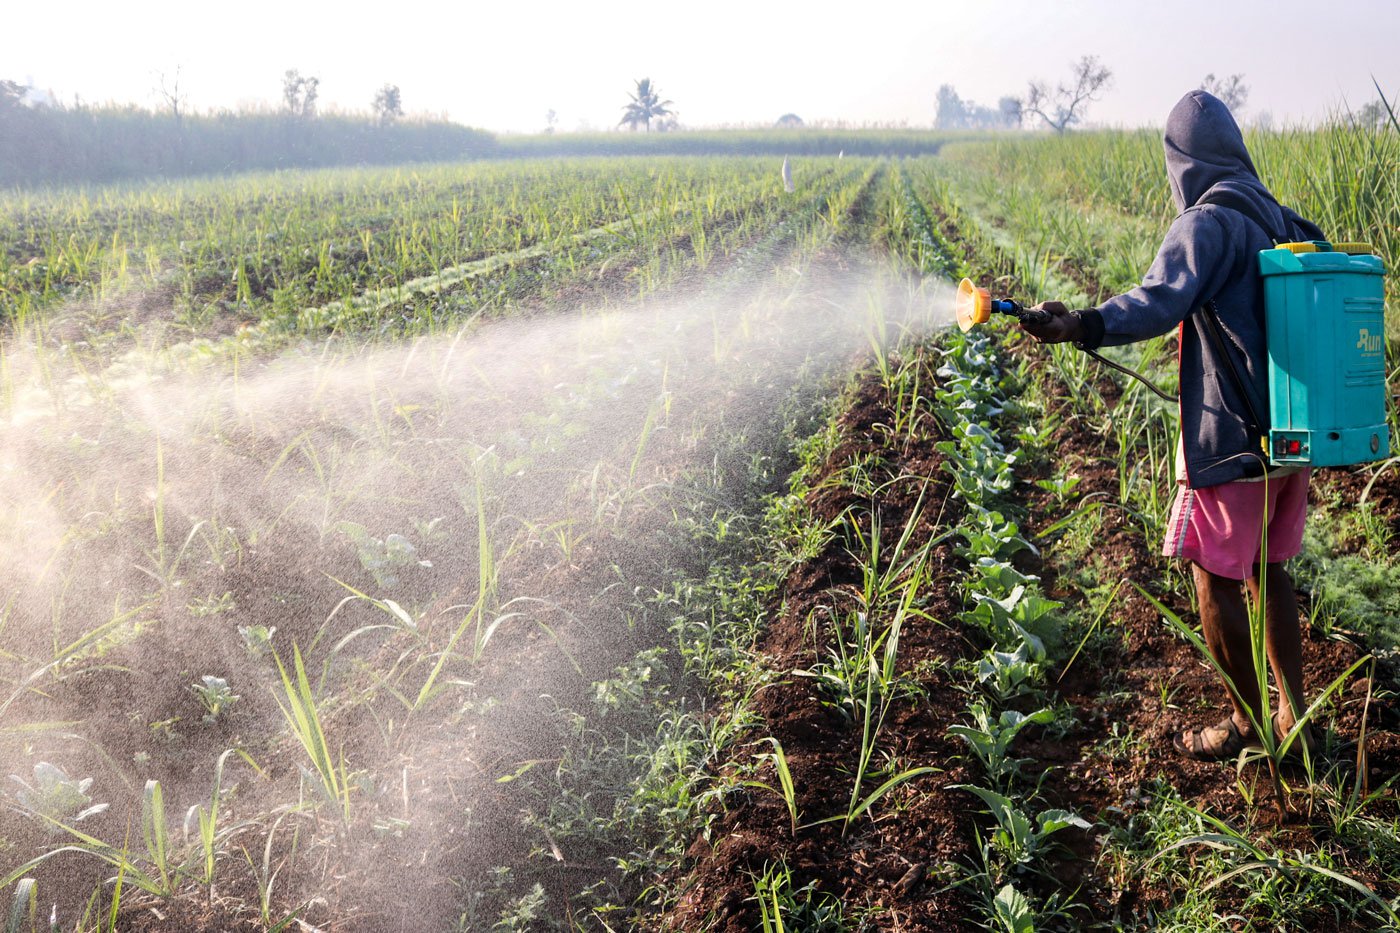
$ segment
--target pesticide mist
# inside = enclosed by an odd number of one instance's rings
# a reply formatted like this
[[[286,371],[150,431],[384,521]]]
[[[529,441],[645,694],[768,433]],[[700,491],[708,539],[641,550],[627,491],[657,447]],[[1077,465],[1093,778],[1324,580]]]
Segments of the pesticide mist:
[[[881,352],[900,330],[948,323],[952,291],[916,286],[862,257],[753,271],[676,298],[476,324],[455,334],[367,347],[336,340],[307,344],[256,362],[213,355],[196,371],[66,370],[63,362],[9,356],[6,372],[35,374],[0,433],[0,744],[8,786],[0,833],[27,855],[79,839],[76,848],[35,864],[0,863],[0,873],[33,878],[70,926],[93,888],[122,868],[133,901],[172,883],[159,862],[175,849],[204,854],[187,861],[215,904],[220,885],[270,918],[278,906],[312,923],[353,917],[362,929],[436,930],[482,922],[556,883],[571,890],[617,882],[615,840],[569,838],[569,826],[606,813],[618,772],[563,767],[602,734],[595,720],[627,707],[627,729],[655,733],[680,700],[627,706],[625,693],[683,673],[684,662],[667,651],[667,592],[704,573],[728,522],[752,513],[753,496],[780,487],[794,435],[811,429],[815,398],[861,353]],[[542,858],[556,873],[522,886],[509,873]],[[172,840],[152,849],[151,827],[165,824]]]

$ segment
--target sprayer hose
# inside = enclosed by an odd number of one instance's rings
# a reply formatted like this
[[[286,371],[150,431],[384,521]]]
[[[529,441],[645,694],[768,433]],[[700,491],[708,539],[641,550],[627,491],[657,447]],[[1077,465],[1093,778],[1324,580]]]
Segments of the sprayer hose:
[[[1112,361],[1108,359],[1091,349],[1080,348],[1087,354],[1102,363],[1140,382],[1159,397],[1168,402],[1175,404],[1179,403],[1179,397],[1165,392],[1145,377],[1136,371]]]

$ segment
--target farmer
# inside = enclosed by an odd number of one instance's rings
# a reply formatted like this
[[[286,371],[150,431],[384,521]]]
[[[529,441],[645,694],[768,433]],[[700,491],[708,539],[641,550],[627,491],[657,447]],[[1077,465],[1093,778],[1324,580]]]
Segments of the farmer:
[[[1264,304],[1256,253],[1281,241],[1323,239],[1320,229],[1277,202],[1259,178],[1234,118],[1220,100],[1202,90],[1184,96],[1169,113],[1164,139],[1167,174],[1178,213],[1141,285],[1090,310],[1070,311],[1059,301],[1039,306],[1053,315],[1048,323],[1022,325],[1035,338],[1048,343],[1075,341],[1083,348],[1128,344],[1179,329],[1181,443],[1177,456],[1177,491],[1162,553],[1191,561],[1205,643],[1233,684],[1232,713],[1217,724],[1188,730],[1172,737],[1178,752],[1199,760],[1229,759],[1258,740],[1246,706],[1261,715],[1242,581],[1259,598],[1261,555],[1265,560],[1267,654],[1281,697],[1272,725],[1278,739],[1286,735],[1304,708],[1300,619],[1292,582],[1282,563],[1300,552],[1310,471],[1294,467],[1269,469],[1262,455],[1260,425],[1268,425]]]

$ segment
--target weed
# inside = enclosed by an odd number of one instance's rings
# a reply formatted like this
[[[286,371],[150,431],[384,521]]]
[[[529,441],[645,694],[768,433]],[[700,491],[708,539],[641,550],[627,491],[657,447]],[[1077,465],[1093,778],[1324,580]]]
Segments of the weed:
[[[1249,875],[1260,874],[1263,880],[1247,882],[1250,899],[1265,902],[1276,901],[1271,912],[1276,916],[1287,916],[1291,911],[1282,901],[1301,895],[1307,896],[1306,885],[1313,880],[1341,885],[1352,893],[1360,896],[1365,907],[1393,926],[1400,926],[1400,915],[1366,884],[1328,865],[1325,852],[1288,854],[1261,848],[1224,821],[1197,810],[1197,815],[1211,827],[1213,831],[1185,837],[1160,850],[1148,864],[1179,849],[1195,846],[1210,848],[1226,854],[1233,863],[1205,883],[1204,890],[1209,890]]]
[[[795,889],[791,872],[785,862],[765,864],[762,874],[753,876],[754,894],[750,899],[758,905],[762,933],[849,933],[864,926],[853,928],[845,915],[846,911],[840,900],[832,894],[818,890],[815,881]]]
[[[779,787],[760,781],[747,781],[744,785],[770,791],[781,797],[789,813],[792,833],[796,834],[798,819],[795,788],[785,753],[780,741],[775,737],[768,737],[764,740],[771,744],[771,751],[757,755],[759,761],[772,763]]]
[[[342,824],[348,825],[352,817],[351,790],[352,783],[342,755],[333,752],[325,736],[319,705],[306,673],[300,649],[294,645],[294,667],[292,675],[288,673],[280,658],[274,654],[286,703],[279,697],[278,703],[289,728],[309,758],[312,768],[308,774],[326,802],[335,809]]]

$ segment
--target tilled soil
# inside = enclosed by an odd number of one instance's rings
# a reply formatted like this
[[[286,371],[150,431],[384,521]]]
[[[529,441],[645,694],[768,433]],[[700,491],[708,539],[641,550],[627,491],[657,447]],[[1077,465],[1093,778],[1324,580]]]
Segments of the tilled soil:
[[[812,679],[795,675],[819,661],[831,613],[852,608],[858,565],[838,536],[820,555],[792,569],[783,585],[780,604],[757,649],[776,680],[754,698],[753,708],[764,720],[759,732],[782,742],[797,792],[799,826],[794,833],[784,802],[768,791],[744,791],[731,797],[707,840],[698,840],[689,853],[699,861],[668,927],[678,930],[750,931],[759,927],[753,879],[783,859],[793,874],[793,889],[815,882],[816,890],[839,896],[845,904],[882,908],[882,922],[907,931],[961,929],[971,910],[963,893],[930,876],[931,869],[968,860],[974,853],[966,794],[951,787],[971,777],[961,746],[946,731],[963,716],[967,698],[949,665],[972,654],[972,644],[946,624],[961,608],[951,584],[960,570],[947,542],[932,549],[932,579],[949,584],[932,588],[921,608],[938,622],[920,620],[902,630],[899,668],[919,686],[919,698],[896,701],[878,745],[905,767],[933,765],[939,772],[916,779],[880,802],[876,819],[860,818],[843,835],[840,823],[809,824],[841,811],[851,795],[862,729],[823,704]],[[875,509],[887,534],[896,534],[914,515],[915,531],[909,546],[919,547],[957,518],[933,437],[896,452],[883,447],[877,437],[891,416],[878,379],[864,379],[840,424],[841,440],[814,481],[805,502],[818,522],[850,516],[867,531]],[[881,458],[874,483],[898,477],[929,477],[920,502],[918,480],[897,485],[876,503],[855,493],[841,477],[847,466],[877,452]],[[760,778],[773,782],[770,768]],[[879,785],[871,779],[862,793]]]

